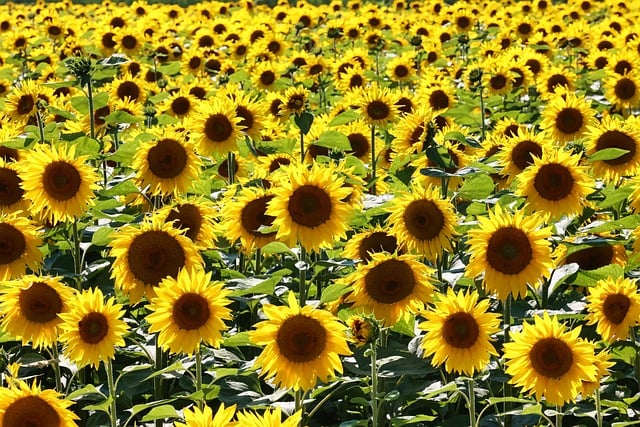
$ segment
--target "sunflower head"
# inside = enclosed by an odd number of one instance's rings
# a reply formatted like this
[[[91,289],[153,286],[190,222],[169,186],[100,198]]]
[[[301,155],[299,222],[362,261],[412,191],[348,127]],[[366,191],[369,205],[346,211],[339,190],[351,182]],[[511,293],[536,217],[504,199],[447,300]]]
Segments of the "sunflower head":
[[[640,296],[637,291],[637,283],[631,279],[619,277],[619,278],[608,278],[597,282],[595,286],[590,288],[590,294],[587,298],[587,316],[588,324],[596,324],[596,330],[606,342],[610,343],[614,341],[627,339],[630,327],[633,327],[640,323]]]

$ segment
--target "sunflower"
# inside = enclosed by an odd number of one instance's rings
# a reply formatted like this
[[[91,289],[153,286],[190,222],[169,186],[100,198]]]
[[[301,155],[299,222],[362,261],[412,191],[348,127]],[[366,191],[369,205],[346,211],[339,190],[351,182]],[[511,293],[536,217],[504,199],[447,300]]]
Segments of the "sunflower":
[[[460,290],[457,294],[449,288],[446,295],[440,295],[434,307],[422,313],[426,320],[417,326],[426,332],[421,344],[425,357],[433,355],[432,362],[436,367],[444,363],[447,372],[463,373],[469,376],[473,376],[474,372],[483,370],[488,363],[491,355],[498,356],[497,351],[491,343],[491,336],[500,330],[499,314],[488,313],[489,305],[489,298],[478,301],[479,295],[474,291],[467,294]]]
[[[412,52],[406,52],[397,56],[389,61],[386,65],[386,72],[391,81],[404,83],[410,81],[416,73],[414,64],[415,60],[415,54]]]
[[[370,342],[374,337],[376,333],[375,328],[376,330],[375,322],[368,318],[357,315],[353,315],[348,318],[346,323],[349,327],[352,339],[357,347],[361,347]]]
[[[346,259],[360,260],[366,263],[371,261],[371,254],[382,252],[403,254],[404,252],[402,247],[398,245],[398,240],[394,235],[388,232],[379,225],[356,234],[349,239],[345,245],[342,256]]]
[[[145,293],[149,300],[155,296],[154,288],[166,277],[176,277],[181,268],[191,269],[204,263],[193,242],[179,230],[173,227],[172,223],[165,223],[157,216],[143,222],[139,228],[128,225],[116,232],[111,243],[111,256],[115,257],[113,264],[111,276],[115,281],[116,289],[120,289],[127,294],[133,303],[139,302]]]
[[[406,246],[409,251],[420,253],[432,261],[441,256],[444,250],[449,251],[453,248],[451,243],[455,236],[455,228],[457,221],[453,206],[450,201],[440,198],[439,189],[431,186],[422,187],[417,185],[413,185],[410,192],[395,197],[389,210],[390,214],[387,221],[391,234],[395,236],[400,246]]]
[[[588,313],[586,317],[588,325],[596,324],[596,330],[606,342],[611,343],[617,340],[624,340],[628,338],[630,328],[640,324],[640,294],[638,294],[637,285],[633,279],[619,277],[615,278],[609,278],[597,281],[594,287],[589,288],[590,293],[587,297],[587,307]]]
[[[174,427],[228,427],[237,425],[232,420],[236,413],[236,405],[225,407],[224,403],[221,403],[214,416],[212,409],[206,405],[202,410],[196,406],[190,409],[185,409],[183,412],[184,423],[178,422],[174,423]]]
[[[545,97],[552,96],[558,91],[559,92],[564,91],[568,93],[571,93],[575,91],[575,84],[577,77],[572,71],[553,65],[549,65],[545,70],[540,73],[537,80],[537,87],[540,93]]]
[[[167,223],[171,223],[175,229],[184,230],[184,235],[188,237],[198,249],[205,250],[213,247],[215,238],[215,228],[214,219],[217,214],[212,204],[206,199],[202,197],[192,198],[179,198],[173,200],[171,204],[163,207],[154,214]]]
[[[0,280],[8,280],[20,277],[25,274],[28,268],[33,271],[38,270],[42,262],[43,254],[38,248],[42,242],[39,232],[30,220],[22,216],[22,212],[0,215]]]
[[[622,156],[606,160],[591,160],[594,175],[606,181],[616,183],[624,177],[636,175],[640,169],[640,120],[630,117],[625,120],[614,116],[609,116],[602,119],[600,123],[589,128],[585,145],[587,155],[592,156],[601,150],[615,148],[627,151]]]
[[[110,84],[108,88],[109,95],[112,102],[117,99],[124,100],[128,99],[134,102],[143,103],[146,97],[146,93],[149,89],[148,85],[142,78],[134,77],[130,73],[126,73],[121,77],[116,77]]]
[[[296,427],[300,425],[302,421],[302,411],[297,411],[283,421],[282,420],[281,408],[277,407],[274,409],[266,409],[264,413],[261,415],[253,411],[246,410],[237,413],[238,425],[256,427]]]
[[[512,181],[529,166],[534,163],[534,157],[542,157],[544,151],[548,149],[548,143],[544,134],[536,132],[531,129],[527,129],[519,128],[515,136],[508,138],[502,138],[506,142],[500,149],[498,156],[498,160],[502,167],[501,175],[507,177],[508,183]]]
[[[40,144],[29,151],[24,162],[19,163],[19,170],[23,180],[24,198],[31,200],[31,210],[38,213],[43,218],[53,223],[70,220],[81,216],[86,210],[88,206],[93,205],[94,192],[98,187],[97,183],[99,178],[94,168],[86,164],[87,156],[75,156],[75,146],[60,146]]]
[[[43,390],[34,382],[31,386],[20,380],[11,381],[8,388],[0,387],[0,425],[5,426],[51,426],[78,427],[75,421],[79,419],[69,408],[74,402],[63,398],[55,390]]]
[[[217,348],[222,340],[222,331],[228,329],[223,320],[231,320],[231,310],[226,306],[231,303],[227,297],[231,292],[223,288],[223,282],[211,282],[211,272],[206,273],[200,269],[181,269],[176,278],[169,276],[162,280],[159,286],[155,288],[156,297],[152,299],[148,309],[152,312],[146,317],[150,325],[149,332],[158,334],[158,343],[164,349],[172,353],[182,353],[190,355],[199,350],[201,342]]]
[[[178,195],[185,194],[193,182],[199,175],[203,163],[196,154],[192,146],[188,141],[184,133],[174,130],[163,128],[163,130],[155,133],[153,139],[142,143],[134,155],[132,166],[136,171],[136,179],[141,189],[147,189],[153,195]]]
[[[238,90],[230,93],[227,95],[231,100],[235,106],[236,116],[240,118],[238,125],[243,130],[241,131],[255,141],[260,140],[261,132],[265,125],[265,121],[267,114],[267,109],[265,103]]]
[[[483,85],[487,90],[489,95],[497,95],[504,96],[513,89],[514,76],[508,65],[504,63],[502,57],[494,59],[492,58],[485,62],[485,70],[482,77],[483,81]]]
[[[392,147],[397,153],[414,154],[423,152],[432,141],[429,140],[429,133],[432,133],[431,138],[433,138],[434,128],[434,113],[429,107],[422,107],[409,114],[403,115],[395,126],[389,131],[394,137],[391,143]]]
[[[280,76],[280,69],[278,65],[270,61],[264,61],[257,64],[251,73],[254,86],[261,91],[272,91],[276,89],[275,83]]]
[[[412,313],[418,313],[431,300],[434,288],[430,278],[433,269],[418,261],[416,256],[407,254],[403,255],[380,253],[372,253],[369,263],[359,265],[355,271],[342,280],[346,283],[352,285],[353,291],[345,301],[368,312],[373,313],[376,319],[380,320],[386,325],[390,326],[394,324],[400,319]]]
[[[618,243],[597,241],[591,243],[587,240],[573,247],[569,245],[571,238],[565,238],[562,244],[558,245],[554,250],[553,255],[558,265],[564,265],[576,262],[581,270],[591,271],[611,264],[615,264],[625,267],[627,260],[626,250],[624,245]]]
[[[268,204],[275,197],[263,189],[256,187],[244,187],[236,197],[225,201],[219,228],[226,239],[232,242],[240,240],[243,252],[250,253],[253,249],[262,247],[267,244],[276,240],[276,230],[268,230],[273,224],[275,217],[266,214]]]
[[[610,360],[610,354],[606,351],[601,351],[595,355],[595,364],[597,368],[597,376],[595,381],[583,380],[581,386],[581,390],[580,392],[583,398],[585,398],[593,394],[600,387],[602,380],[609,372],[609,368],[610,368],[616,364]]]
[[[595,116],[595,111],[591,109],[587,100],[583,98],[579,98],[572,93],[566,93],[560,96],[556,95],[549,101],[543,113],[541,127],[552,136],[554,140],[563,143],[569,142],[580,138],[585,132]]]
[[[157,106],[158,110],[178,119],[183,120],[189,117],[191,113],[193,113],[197,107],[198,101],[195,95],[189,93],[189,89],[186,87],[181,87],[180,89],[174,92]]]
[[[545,310],[543,317],[534,316],[534,325],[524,321],[522,331],[512,334],[512,342],[504,343],[504,357],[506,361],[506,373],[512,377],[509,381],[530,394],[535,394],[535,398],[539,401],[544,397],[549,404],[561,406],[576,399],[583,381],[597,381],[597,370],[593,344],[579,338],[582,327],[578,326],[568,331],[556,318],[550,318]]]
[[[419,91],[418,99],[423,100],[423,99],[428,101],[427,107],[429,107],[433,110],[441,113],[453,107],[455,103],[455,95],[449,83],[439,81],[435,81],[428,85],[424,85]]]
[[[395,102],[396,101],[388,88],[382,87],[374,83],[371,87],[359,89],[357,96],[357,102],[362,114],[362,118],[369,124],[384,127],[393,122],[398,114],[398,108]]]
[[[370,159],[371,151],[371,140],[370,129],[363,120],[356,120],[348,124],[339,127],[336,129],[348,138],[351,149],[345,153],[351,155],[365,162]]]
[[[226,155],[230,151],[237,151],[237,140],[241,138],[243,127],[239,125],[242,119],[236,115],[236,107],[227,97],[218,97],[210,101],[201,103],[198,108],[190,118],[187,123],[187,128],[191,130],[191,138],[197,146],[199,154],[205,156],[210,156],[216,154]]]
[[[0,157],[0,212],[9,213],[19,211],[26,211],[28,207],[28,203],[24,197],[24,191],[22,187],[22,178],[20,177],[16,163],[6,161]]]
[[[479,217],[479,227],[470,231],[468,243],[471,256],[465,272],[471,277],[475,277],[484,273],[484,282],[487,289],[491,292],[495,292],[500,299],[505,300],[510,295],[517,297],[524,297],[527,292],[527,284],[535,286],[543,277],[547,277],[552,267],[549,237],[551,236],[551,228],[540,228],[542,224],[542,219],[536,216],[525,216],[524,211],[520,210],[513,214],[503,211],[500,205],[496,205],[495,210],[489,213],[489,217]]]
[[[349,203],[343,201],[349,196],[351,190],[344,186],[344,178],[336,174],[331,167],[325,167],[314,163],[310,170],[304,165],[291,165],[282,168],[280,185],[273,192],[274,198],[268,203],[266,214],[275,218],[272,223],[277,229],[277,240],[281,239],[292,246],[299,242],[305,249],[317,251],[322,247],[330,246],[335,239],[346,237],[346,232],[348,228],[348,219],[352,209]]]
[[[549,150],[544,153],[542,159],[534,158],[534,164],[526,169],[518,178],[519,183],[516,190],[516,194],[527,198],[528,209],[534,212],[541,211],[553,218],[559,218],[564,215],[576,215],[581,213],[584,207],[590,205],[586,198],[595,190],[595,181],[588,173],[586,166],[580,165],[580,155],[573,155],[569,152],[560,149],[558,150]]]
[[[347,93],[352,91],[356,91],[366,86],[370,79],[362,68],[358,67],[352,67],[347,69],[342,73],[337,76],[335,83],[336,88],[342,92]]]
[[[606,78],[604,83],[605,95],[608,101],[610,102],[620,109],[629,109],[637,107],[640,105],[640,79],[638,76],[638,71],[635,70],[623,75],[612,74]]]
[[[4,100],[4,105],[3,112],[11,119],[21,124],[28,122],[37,113],[38,109],[39,94],[44,90],[49,89],[44,86],[40,85],[35,80],[23,80],[20,85],[8,94]],[[54,97],[49,95],[48,100]],[[52,90],[48,90],[52,94]]]
[[[3,316],[1,322],[2,329],[14,337],[22,340],[23,346],[30,342],[35,349],[56,345],[60,321],[58,314],[66,312],[70,309],[69,304],[74,295],[74,291],[63,283],[60,277],[25,275],[19,279],[7,282],[7,287],[2,290],[3,298],[0,304],[0,312]]]
[[[308,306],[300,307],[293,292],[289,292],[288,306],[264,305],[263,310],[268,319],[255,324],[255,330],[250,332],[250,339],[254,344],[266,346],[255,361],[256,368],[261,368],[261,376],[273,380],[278,387],[306,391],[314,388],[318,380],[327,383],[336,373],[342,373],[341,355],[352,354],[348,346],[345,327],[337,318],[327,311]]]
[[[281,95],[283,103],[280,109],[281,114],[288,117],[292,114],[300,114],[305,111],[308,105],[309,91],[303,87],[293,86],[286,89],[285,92]]]
[[[128,327],[122,319],[124,312],[121,305],[116,303],[114,296],[105,300],[100,288],[86,290],[78,294],[69,305],[74,309],[58,315],[62,320],[60,327],[63,331],[58,339],[65,344],[64,351],[65,355],[80,367],[90,365],[96,369],[101,361],[107,361],[115,358],[115,347],[125,345],[124,335],[128,332]]]

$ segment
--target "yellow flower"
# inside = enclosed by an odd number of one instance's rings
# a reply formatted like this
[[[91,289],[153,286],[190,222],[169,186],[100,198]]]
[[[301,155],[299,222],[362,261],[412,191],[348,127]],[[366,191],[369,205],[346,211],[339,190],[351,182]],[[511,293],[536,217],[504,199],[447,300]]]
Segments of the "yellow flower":
[[[70,400],[66,400],[54,390],[43,390],[33,382],[31,388],[27,383],[17,380],[12,380],[8,388],[0,387],[0,425],[5,426],[54,426],[77,427],[78,417],[68,408],[74,403]]]
[[[587,299],[587,308],[588,312],[586,319],[589,325],[596,325],[596,330],[606,342],[610,343],[616,340],[625,340],[629,335],[629,328],[640,324],[640,294],[638,294],[637,284],[634,280],[620,277],[615,279],[610,277],[597,282],[594,287],[589,288],[590,293]]]

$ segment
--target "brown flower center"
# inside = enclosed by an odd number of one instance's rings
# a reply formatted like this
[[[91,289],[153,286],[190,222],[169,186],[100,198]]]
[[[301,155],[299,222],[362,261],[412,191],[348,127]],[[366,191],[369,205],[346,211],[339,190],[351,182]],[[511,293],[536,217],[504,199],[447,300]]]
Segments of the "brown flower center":
[[[0,206],[4,206],[6,207],[18,202],[22,199],[24,192],[21,186],[22,181],[17,172],[9,168],[0,168]]]
[[[101,342],[107,334],[109,330],[109,325],[107,319],[104,314],[97,312],[92,312],[85,315],[79,323],[79,335],[84,342],[90,344],[96,344]]]
[[[272,85],[275,81],[276,80],[276,76],[274,72],[270,70],[269,70],[262,72],[260,76],[260,81],[263,85],[268,86]]]
[[[75,166],[65,161],[56,161],[47,165],[43,174],[42,182],[44,190],[49,196],[57,201],[62,201],[70,199],[76,196],[81,185],[81,175]]]
[[[614,72],[620,75],[623,75],[631,71],[633,67],[631,63],[628,61],[624,60],[620,60],[615,64],[614,68]]]
[[[368,138],[364,135],[360,133],[353,133],[347,136],[351,147],[350,153],[356,157],[361,157],[368,153],[369,149],[369,145]]]
[[[389,117],[391,110],[389,106],[383,101],[379,100],[375,100],[368,103],[366,108],[367,114],[371,119],[376,120],[383,120]]]
[[[528,140],[524,140],[516,144],[513,148],[511,154],[511,158],[515,166],[522,171],[523,170],[530,165],[533,164],[533,156],[540,158],[542,155],[542,147],[538,144],[532,141]]]
[[[365,288],[366,292],[375,303],[386,304],[393,304],[398,302],[411,295],[416,285],[416,279],[413,270],[406,262],[396,259],[389,259],[373,267],[365,276]]]
[[[394,71],[395,75],[399,78],[403,78],[409,75],[409,68],[404,65],[399,65],[395,67]]]
[[[0,158],[1,158],[5,161],[18,161],[20,156],[18,150],[16,149],[3,146],[0,146]]]
[[[0,223],[0,265],[4,265],[9,264],[17,260],[22,256],[26,249],[26,243],[23,233],[11,225],[6,223]]]
[[[584,119],[583,115],[581,111],[575,108],[564,108],[557,114],[555,122],[556,128],[561,132],[566,135],[570,135],[575,133],[580,130],[584,123]]]
[[[224,142],[233,134],[233,125],[226,115],[218,113],[210,116],[206,121],[204,127],[204,132],[208,139],[214,142]]]
[[[277,233],[275,231],[264,233],[259,231],[259,227],[270,227],[272,224],[275,217],[266,214],[266,209],[269,202],[273,199],[274,195],[267,195],[248,202],[242,210],[240,219],[243,229],[253,236],[260,237],[266,237],[273,236]]]
[[[166,219],[166,222],[172,222],[175,229],[186,230],[185,235],[193,241],[195,241],[200,230],[203,220],[199,209],[194,204],[180,204],[172,209]]]
[[[492,89],[496,90],[500,90],[504,88],[507,84],[507,78],[503,75],[499,74],[490,78],[490,79],[489,83]]]
[[[295,363],[303,363],[312,361],[319,357],[325,349],[327,342],[327,332],[323,325],[317,320],[311,317],[300,314],[287,318],[277,331],[276,343],[281,354],[288,360]]]
[[[319,226],[330,219],[332,210],[332,202],[328,194],[322,189],[314,185],[304,185],[295,190],[290,197],[288,205],[288,210],[291,217],[294,222],[300,225],[311,228]]]
[[[167,138],[157,141],[156,145],[149,150],[147,157],[148,165],[151,172],[160,179],[170,179],[179,176],[185,168],[188,160],[187,152],[180,142],[170,138]]]
[[[174,99],[171,104],[171,109],[175,114],[180,115],[185,115],[190,111],[191,107],[191,102],[187,97],[183,96],[179,96]]]
[[[25,318],[30,321],[43,324],[55,320],[62,309],[62,301],[55,289],[43,282],[34,282],[26,289],[21,290],[18,302],[22,313]]]
[[[442,212],[435,202],[431,200],[413,200],[405,209],[403,215],[403,220],[407,229],[411,235],[419,240],[430,240],[436,238],[445,226],[445,218]]]
[[[194,56],[196,57],[191,57],[188,63],[189,68],[192,70],[197,70],[202,64],[202,60],[200,57]]]
[[[238,125],[243,128],[245,132],[251,130],[253,127],[255,122],[253,113],[245,106],[238,105],[236,108],[236,115],[241,119]]]
[[[623,322],[629,310],[631,303],[630,299],[626,295],[620,294],[607,295],[603,305],[603,312],[607,320],[616,325]]]
[[[280,167],[288,165],[291,163],[291,160],[287,158],[283,158],[279,157],[277,158],[276,158],[270,163],[269,168],[269,173],[271,173],[279,169]]]
[[[585,248],[574,252],[566,257],[565,264],[576,263],[578,264],[580,269],[587,270],[593,270],[608,265],[612,262],[614,251],[612,246],[608,244]]]
[[[534,344],[529,355],[532,366],[537,373],[548,378],[559,379],[569,371],[573,363],[573,354],[571,349],[563,340],[551,337],[541,339]]]
[[[422,137],[425,133],[425,127],[422,123],[413,130],[411,134],[409,139],[409,143],[413,146],[421,141]]]
[[[498,229],[494,232],[489,240],[487,248],[487,261],[492,268],[504,274],[517,274],[524,270],[530,263],[533,255],[531,245],[528,236],[518,228],[509,226]]]
[[[131,35],[125,35],[122,39],[122,45],[125,49],[129,49],[129,50],[133,49],[137,46],[138,42],[135,36]]]
[[[390,235],[383,231],[379,231],[370,234],[361,240],[358,250],[359,258],[368,263],[371,259],[371,254],[374,253],[384,252],[393,253],[398,249],[396,236]]]
[[[436,110],[439,110],[448,108],[450,104],[450,100],[448,95],[442,90],[439,89],[432,92],[429,97],[429,103],[432,108]]]
[[[32,112],[35,105],[35,100],[33,96],[29,94],[23,95],[18,99],[16,110],[19,115],[26,115]]]
[[[634,157],[636,150],[636,143],[635,139],[624,132],[617,130],[610,130],[603,133],[598,139],[596,143],[596,149],[597,151],[609,148],[617,148],[629,151],[616,159],[605,160],[606,163],[613,166],[625,164],[630,161]]]
[[[178,299],[174,304],[172,312],[174,322],[180,329],[189,330],[195,330],[205,325],[210,318],[211,313],[207,299],[196,293],[186,293],[181,296]]]
[[[446,319],[443,326],[442,333],[443,339],[451,346],[457,348],[470,348],[475,344],[479,336],[479,328],[475,319],[471,314],[464,312],[460,312],[449,315]]]
[[[117,87],[116,93],[119,99],[124,100],[128,98],[132,101],[137,101],[140,96],[141,91],[139,87],[135,82],[131,81],[125,81],[121,83]]]
[[[563,75],[561,74],[555,74],[548,79],[547,84],[547,88],[550,93],[553,93],[557,87],[562,86],[569,87],[569,82],[567,78]]]
[[[128,265],[135,278],[145,284],[154,286],[158,285],[161,280],[167,277],[177,277],[178,272],[185,264],[185,252],[179,242],[165,231],[151,230],[143,233],[135,237],[130,246],[127,257]]]
[[[529,67],[529,68],[534,75],[536,75],[541,71],[542,67],[542,65],[540,61],[536,59],[533,58],[526,61],[525,65]]]
[[[26,396],[18,399],[11,403],[6,409],[3,419],[3,427],[61,427],[62,423],[56,409],[43,399],[37,396]]]
[[[534,179],[534,187],[537,192],[542,198],[553,201],[563,200],[570,195],[574,184],[574,179],[569,169],[560,164],[553,163],[544,165],[540,168]]]
[[[618,80],[615,85],[614,90],[616,97],[624,101],[632,99],[635,95],[637,90],[636,85],[634,81],[625,77]]]

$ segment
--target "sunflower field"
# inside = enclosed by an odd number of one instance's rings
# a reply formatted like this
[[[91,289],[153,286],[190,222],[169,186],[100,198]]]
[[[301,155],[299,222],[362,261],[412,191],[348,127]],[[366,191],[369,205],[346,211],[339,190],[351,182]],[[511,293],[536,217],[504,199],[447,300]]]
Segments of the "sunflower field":
[[[0,11],[0,427],[144,426],[337,427],[368,426],[626,426],[640,423],[640,2],[627,0],[579,0],[209,1],[183,5],[144,2],[81,4],[64,2],[4,3]]]

